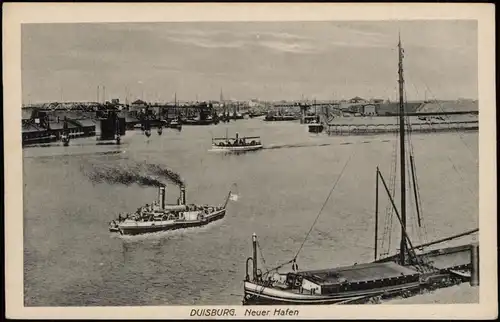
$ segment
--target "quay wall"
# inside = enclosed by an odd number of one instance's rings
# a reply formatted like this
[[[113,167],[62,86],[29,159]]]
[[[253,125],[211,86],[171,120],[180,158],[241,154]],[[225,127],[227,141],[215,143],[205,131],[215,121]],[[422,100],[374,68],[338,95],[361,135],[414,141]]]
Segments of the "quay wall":
[[[362,124],[354,125],[338,124],[336,125],[329,125],[326,132],[330,135],[363,135],[372,134],[395,133],[399,132],[399,124]],[[411,124],[411,131],[414,132],[426,133],[439,132],[464,131],[476,131],[479,129],[479,125],[477,121],[457,121],[456,122],[424,123],[426,122]]]

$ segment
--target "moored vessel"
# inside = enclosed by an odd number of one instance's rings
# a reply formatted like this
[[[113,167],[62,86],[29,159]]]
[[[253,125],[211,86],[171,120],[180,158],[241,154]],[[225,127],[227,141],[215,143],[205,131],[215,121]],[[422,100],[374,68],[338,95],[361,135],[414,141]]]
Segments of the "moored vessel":
[[[186,195],[184,185],[180,189],[180,196],[177,204],[166,204],[166,185],[159,188],[158,200],[154,201],[151,205],[147,204],[139,208],[135,213],[121,214],[117,218],[109,223],[109,231],[113,232],[117,232],[123,235],[134,235],[164,231],[174,230],[183,228],[198,227],[206,225],[214,221],[224,218],[227,204],[231,196],[230,191],[223,205],[214,206],[210,205],[186,204]]]
[[[324,129],[324,125],[318,122],[314,121],[312,123],[308,124],[308,131],[311,133],[321,133]]]
[[[64,146],[68,146],[70,141],[70,137],[69,134],[67,118],[66,117],[64,118],[63,131],[61,135],[61,140]]]
[[[182,124],[180,118],[175,118],[177,119],[173,119],[169,122],[168,127],[179,130],[179,131],[182,130]]]

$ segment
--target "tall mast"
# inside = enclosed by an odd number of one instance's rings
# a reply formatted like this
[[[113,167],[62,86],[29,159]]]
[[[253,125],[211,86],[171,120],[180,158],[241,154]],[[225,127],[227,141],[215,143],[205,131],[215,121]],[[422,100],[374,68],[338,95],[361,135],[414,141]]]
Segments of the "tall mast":
[[[399,78],[399,110],[400,132],[400,146],[401,190],[401,216],[402,232],[400,246],[400,264],[403,265],[405,264],[406,247],[406,241],[404,233],[406,229],[406,194],[405,171],[405,121],[404,92],[403,63],[403,51],[401,43],[401,39],[399,35],[398,49],[399,55],[399,66],[398,70]]]

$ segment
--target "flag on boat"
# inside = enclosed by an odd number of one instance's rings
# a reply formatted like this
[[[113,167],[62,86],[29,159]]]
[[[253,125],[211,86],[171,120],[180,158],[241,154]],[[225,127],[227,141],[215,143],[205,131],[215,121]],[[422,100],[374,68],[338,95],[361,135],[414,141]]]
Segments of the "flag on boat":
[[[231,201],[237,201],[238,199],[238,195],[234,193],[230,193],[230,196],[229,197]]]

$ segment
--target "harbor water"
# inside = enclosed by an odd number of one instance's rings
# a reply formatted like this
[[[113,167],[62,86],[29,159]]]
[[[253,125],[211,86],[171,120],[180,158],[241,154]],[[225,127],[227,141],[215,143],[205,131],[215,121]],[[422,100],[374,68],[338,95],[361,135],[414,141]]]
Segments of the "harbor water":
[[[373,136],[339,137],[308,133],[307,126],[294,122],[264,122],[259,118],[209,126],[184,126],[181,132],[166,128],[161,136],[154,131],[149,139],[139,131],[126,132],[121,145],[97,145],[94,138],[72,140],[67,148],[58,143],[50,146],[25,148],[23,170],[24,192],[24,300],[26,306],[112,306],[241,304],[246,257],[251,256],[251,234],[257,233],[263,257],[259,256],[259,264],[263,271],[292,258],[298,250],[339,175],[340,179],[298,256],[299,269],[334,267],[373,260],[375,191],[375,172],[377,165],[389,183],[397,138],[395,134]],[[408,207],[409,231],[415,244],[449,236],[478,227],[478,132],[435,134],[412,134],[412,141],[425,229],[417,230],[414,207]],[[186,185],[187,203],[222,204],[230,188],[239,196],[238,201],[230,201],[225,218],[203,227],[138,236],[124,237],[108,232],[108,223],[122,212],[131,212],[157,198],[157,187],[90,182],[88,172],[99,166],[122,168],[142,163],[156,164],[179,174]],[[211,138],[225,136],[227,130],[231,137],[236,131],[242,136],[260,135],[265,149],[238,155],[210,152]],[[384,236],[384,216],[388,200],[381,189],[379,233],[380,241]],[[395,219],[392,223],[390,248],[395,252],[400,234]],[[167,181],[167,201],[173,204],[179,195],[179,188]]]

